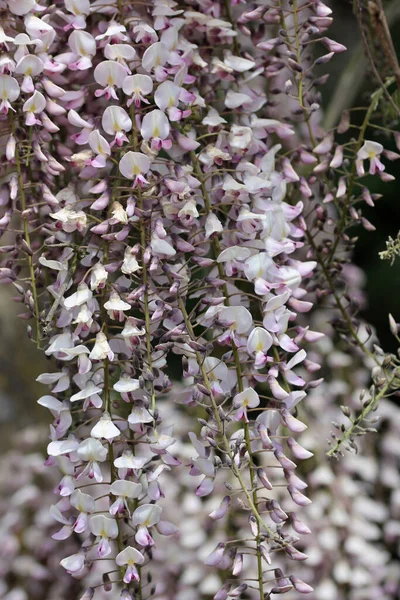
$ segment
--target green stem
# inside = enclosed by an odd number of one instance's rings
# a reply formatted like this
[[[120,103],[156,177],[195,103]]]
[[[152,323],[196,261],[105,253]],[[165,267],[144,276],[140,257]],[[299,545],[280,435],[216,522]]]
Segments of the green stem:
[[[368,356],[378,365],[381,366],[375,355],[371,353],[365,345],[360,339],[355,329],[354,328],[350,318],[345,309],[342,303],[339,295],[335,289],[333,280],[318,251],[318,249],[309,231],[306,231],[307,239],[315,254],[317,261],[321,268],[326,280],[329,285],[337,306],[343,318],[344,319],[353,338],[361,350]]]
[[[19,193],[21,202],[21,208],[23,214],[26,211],[27,205],[24,186],[20,155],[16,135],[16,130],[14,118],[12,111],[10,111],[11,130],[13,135],[16,140],[15,161],[17,173]],[[35,271],[33,261],[33,257],[28,254],[27,258],[34,305],[34,316],[36,324],[36,342],[38,349],[40,346],[40,337],[39,314],[38,294],[37,293]],[[27,216],[22,216],[23,224],[24,238],[30,249],[31,247],[31,243]],[[30,141],[32,134],[32,128],[30,128]],[[27,166],[29,166],[29,158],[27,158]]]
[[[341,238],[342,233],[346,224],[347,210],[350,204],[354,185],[356,181],[357,175],[356,162],[353,160],[349,183],[347,190],[346,198],[343,207],[336,237],[330,254],[325,264],[329,265],[333,259]],[[372,96],[372,100],[364,118],[359,134],[354,152],[356,156],[363,144],[365,137],[366,130],[368,126],[372,116],[376,109],[383,94],[383,90],[394,82],[394,78],[390,78],[386,83],[384,88],[379,88]]]
[[[341,447],[347,440],[351,439],[355,429],[368,415],[376,407],[379,402],[386,394],[390,388],[396,376],[395,374],[385,385],[379,394],[374,397],[367,405],[360,414],[354,421],[351,426],[336,443],[326,454],[329,457],[337,456],[336,455],[339,451]]]
[[[207,390],[209,395],[213,411],[213,415],[223,442],[224,449],[230,460],[230,467],[237,479],[246,498],[252,513],[260,526],[265,529],[271,539],[282,547],[286,547],[287,543],[282,540],[263,520],[243,479],[241,473],[234,460],[227,437],[225,433],[225,428],[219,413],[218,406],[213,394],[211,385],[205,368],[203,362],[203,358],[199,352],[195,351],[196,358],[201,372],[203,383]],[[179,307],[182,313],[188,334],[192,341],[197,341],[192,325],[188,316],[185,304],[182,298],[178,297]]]
[[[141,213],[139,224],[140,231],[142,274],[144,293],[143,301],[144,305],[145,328],[146,336],[146,348],[148,368],[150,373],[151,379],[153,374],[152,357],[151,328],[151,322],[149,308],[149,280],[147,264],[145,262],[144,257],[147,244],[147,228],[144,220],[143,213],[144,207],[142,191],[139,185],[137,189],[138,207]],[[134,151],[139,151],[138,134],[136,126],[134,105],[132,103],[131,108],[132,132],[132,143]],[[156,398],[153,379],[150,381],[151,393],[151,408],[153,415],[156,407]]]
[[[231,7],[230,0],[224,0],[225,10],[226,10],[226,14],[228,21],[232,24],[233,30],[235,30],[234,28],[235,24],[233,19]],[[234,36],[232,42],[232,49],[234,50],[235,54],[239,55],[240,51],[240,46],[238,41],[237,36]]]

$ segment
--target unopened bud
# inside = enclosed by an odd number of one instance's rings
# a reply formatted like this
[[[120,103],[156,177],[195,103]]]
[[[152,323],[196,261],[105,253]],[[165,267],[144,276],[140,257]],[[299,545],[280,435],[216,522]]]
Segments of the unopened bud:
[[[397,336],[399,331],[399,327],[398,325],[391,314],[389,312],[389,321],[390,329],[393,335],[396,336]]]
[[[108,574],[109,573],[104,573],[102,578],[103,580],[103,585],[104,591],[111,591],[112,589],[112,583]]]

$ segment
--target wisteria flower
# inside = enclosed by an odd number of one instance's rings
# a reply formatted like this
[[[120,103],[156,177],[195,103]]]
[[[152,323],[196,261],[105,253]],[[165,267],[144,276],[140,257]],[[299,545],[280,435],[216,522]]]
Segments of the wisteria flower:
[[[70,574],[74,577],[78,578],[85,573],[85,553],[78,553],[73,555],[72,555],[65,558],[60,561],[60,565]]]
[[[98,97],[105,95],[108,100],[112,97],[116,100],[118,99],[115,88],[121,88],[127,75],[125,68],[119,62],[108,60],[98,64],[94,71],[95,81],[104,88],[100,90],[96,90],[95,95]]]
[[[118,106],[108,106],[103,114],[102,121],[102,126],[105,132],[114,137],[111,147],[115,144],[118,146],[122,146],[123,142],[127,142],[129,141],[124,132],[129,132],[132,128],[132,121],[124,109]]]
[[[93,515],[89,521],[90,531],[99,539],[97,551],[97,556],[102,559],[110,554],[112,550],[110,540],[117,538],[118,534],[118,525],[115,520],[103,515]]]
[[[168,119],[164,113],[160,110],[153,110],[144,116],[141,127],[141,134],[144,140],[149,141],[151,140],[151,145],[152,149],[159,151],[161,148],[168,149],[172,147],[172,141],[168,137],[170,133],[170,127]]]
[[[135,537],[136,542],[143,547],[154,545],[154,541],[147,529],[157,524],[160,519],[162,510],[159,506],[151,504],[143,504],[137,508],[133,514],[132,520],[132,524],[138,527]]]
[[[79,476],[82,477],[86,475],[90,478],[95,478],[97,482],[103,482],[103,475],[99,463],[106,461],[108,451],[97,439],[89,438],[84,440],[83,440],[77,449],[77,455],[83,462],[87,462],[87,464],[81,472]]]
[[[86,18],[90,13],[90,0],[65,0],[65,8],[73,15],[70,20],[70,25],[76,29],[84,29],[86,25]]]
[[[141,187],[148,183],[145,177],[149,170],[151,165],[151,160],[143,153],[128,151],[121,159],[119,163],[119,170],[123,176],[134,181],[134,187],[138,185]]]
[[[247,388],[238,394],[234,397],[233,402],[234,406],[238,409],[234,417],[236,421],[243,419],[248,423],[247,408],[255,408],[260,405],[260,400],[259,396],[256,391],[252,388]]]
[[[43,72],[44,66],[43,62],[38,56],[29,54],[21,58],[18,62],[15,69],[15,73],[25,75],[21,86],[22,91],[29,93],[34,93],[34,86],[32,78],[38,75]]]
[[[79,511],[79,515],[73,526],[74,531],[77,533],[82,533],[88,529],[89,523],[89,515],[95,511],[95,502],[93,498],[88,494],[83,493],[79,489],[74,491],[71,495],[70,500],[71,505]]]
[[[113,504],[111,505],[109,510],[111,515],[115,515],[118,513],[123,513],[125,509],[129,513],[128,499],[138,498],[142,490],[142,484],[124,480],[117,480],[112,483],[110,487],[110,492],[115,496],[117,496],[117,498]]]
[[[380,143],[368,140],[366,140],[360,149],[357,153],[357,162],[359,169],[361,175],[362,175],[363,165],[363,160],[370,160],[369,174],[373,175],[377,172],[382,172],[385,168],[379,157],[383,151],[383,147]]]
[[[65,57],[68,61],[68,65],[69,69],[83,71],[89,69],[92,65],[92,59],[96,53],[96,42],[92,35],[85,31],[76,29],[76,30],[72,32],[68,39],[68,43],[74,56],[72,57],[67,56]],[[59,56],[57,60],[61,60]]]
[[[100,331],[96,336],[96,341],[88,357],[92,360],[103,360],[107,358],[111,361],[114,359],[114,354],[109,345],[106,335]]]
[[[115,425],[112,420],[110,415],[108,412],[104,412],[97,424],[93,427],[91,431],[91,435],[93,438],[104,439],[108,440],[109,444],[115,438],[119,436],[121,432]]]
[[[128,108],[133,102],[137,108],[140,108],[142,102],[146,104],[150,104],[146,97],[153,92],[153,81],[149,75],[135,74],[135,75],[131,75],[125,78],[122,88],[125,94],[130,97],[127,103]]]
[[[122,566],[127,565],[124,576],[123,581],[128,584],[132,581],[139,581],[139,574],[135,565],[136,564],[140,565],[144,563],[144,558],[142,554],[136,549],[131,546],[128,546],[117,555],[116,560],[117,565]]]
[[[7,114],[9,109],[14,110],[11,103],[18,99],[20,92],[20,88],[17,80],[9,75],[0,74],[0,97],[1,101],[0,106],[0,113]]]

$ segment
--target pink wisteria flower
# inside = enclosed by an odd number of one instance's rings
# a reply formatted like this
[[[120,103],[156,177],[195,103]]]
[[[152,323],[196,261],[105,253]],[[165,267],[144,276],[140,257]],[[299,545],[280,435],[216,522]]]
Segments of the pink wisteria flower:
[[[386,168],[381,161],[380,156],[383,151],[383,145],[377,142],[367,140],[359,150],[357,154],[357,166],[359,174],[363,175],[363,161],[369,160],[370,164],[369,168],[369,172],[372,176],[378,171],[382,171]]]
[[[318,375],[322,324],[314,318],[315,304],[326,305],[335,319],[343,347],[355,344],[376,366],[367,388],[373,404],[389,381],[396,382],[393,363],[360,334],[351,295],[344,286],[347,227],[357,224],[372,228],[359,209],[361,200],[373,205],[374,197],[359,180],[369,160],[369,173],[390,180],[379,157],[385,152],[380,143],[361,137],[337,144],[335,127],[324,133],[319,114],[321,77],[312,75],[313,64],[323,65],[346,48],[327,36],[332,11],[319,0],[287,4],[273,1],[257,5],[227,0],[155,0],[151,2],[14,0],[1,3],[5,19],[0,35],[0,116],[7,134],[4,146],[5,175],[0,192],[0,235],[7,234],[7,244],[1,253],[0,281],[10,285],[25,308],[21,318],[33,321],[28,333],[53,364],[37,380],[50,388],[37,402],[51,413],[47,466],[59,469],[51,511],[59,529],[50,533],[64,551],[57,559],[68,573],[84,582],[83,600],[100,600],[109,593],[123,600],[153,596],[162,600],[205,597],[220,600],[239,597],[262,600],[278,595],[311,593],[311,586],[297,576],[296,563],[306,559],[303,539],[311,532],[301,519],[311,503],[306,491],[314,464],[296,473],[297,463],[317,455],[312,433],[313,393],[324,380]],[[333,454],[348,439],[340,423],[345,441],[333,436]],[[349,445],[357,425],[350,425]],[[319,43],[329,50],[322,57]],[[344,134],[349,122],[337,128]]]
[[[117,555],[116,560],[117,565],[122,566],[126,566],[126,568],[123,581],[128,584],[132,581],[139,581],[140,577],[137,569],[135,565],[137,564],[140,565],[144,563],[144,558],[142,554],[136,549],[131,546],[128,546]]]

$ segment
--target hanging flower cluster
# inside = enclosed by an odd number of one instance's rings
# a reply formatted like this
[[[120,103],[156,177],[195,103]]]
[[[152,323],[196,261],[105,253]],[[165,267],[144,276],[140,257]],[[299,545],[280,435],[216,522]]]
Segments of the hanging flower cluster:
[[[295,471],[298,463],[313,456],[295,438],[308,427],[301,419],[299,404],[321,381],[313,378],[320,366],[307,357],[305,346],[323,335],[311,329],[306,315],[312,309],[317,252],[301,250],[314,239],[303,214],[330,171],[343,166],[344,152],[329,135],[315,140],[312,128],[319,98],[308,61],[311,42],[321,42],[330,52],[317,60],[322,64],[346,48],[323,35],[330,24],[330,9],[318,0],[300,6],[294,1],[285,8],[277,1],[251,8],[220,0],[131,2],[109,0],[49,2],[9,0],[0,41],[5,52],[0,65],[1,121],[10,128],[5,154],[7,185],[2,187],[0,223],[9,236],[0,271],[1,281],[12,284],[28,310],[20,316],[35,319],[37,344],[58,367],[37,379],[50,389],[38,402],[53,414],[47,464],[62,472],[52,513],[60,528],[52,536],[63,544],[76,535],[81,542],[79,550],[62,558],[61,566],[76,579],[86,578],[91,569],[103,575],[83,593],[82,600],[92,600],[101,586],[126,600],[160,593],[162,586],[153,567],[167,536],[174,536],[179,528],[179,514],[167,519],[163,508],[174,473],[186,468],[195,498],[210,498],[223,481],[227,492],[211,510],[210,520],[228,524],[204,563],[219,574],[214,600],[244,597],[263,599],[288,592],[310,594],[312,587],[292,573],[292,561],[305,561],[298,537],[310,531],[296,512],[311,503],[305,492],[307,485]],[[370,173],[384,176],[381,144],[361,141],[356,150],[355,169],[348,177],[362,176],[368,163]],[[170,401],[192,416],[190,456],[180,456],[173,422],[165,419]],[[345,198],[348,182],[345,174],[323,202]],[[310,130],[306,135],[298,131],[304,122]],[[367,221],[356,212],[353,220]],[[270,35],[279,26],[279,37]]]

